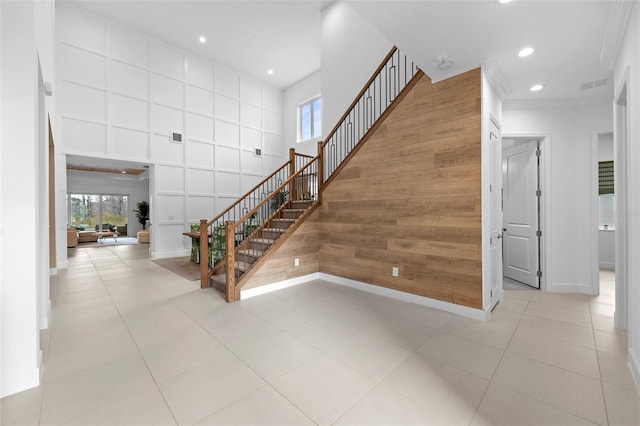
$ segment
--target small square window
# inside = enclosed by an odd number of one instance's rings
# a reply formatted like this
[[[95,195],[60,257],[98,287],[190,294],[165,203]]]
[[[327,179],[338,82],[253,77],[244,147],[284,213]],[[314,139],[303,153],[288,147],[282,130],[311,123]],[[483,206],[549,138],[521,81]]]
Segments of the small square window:
[[[298,110],[299,121],[298,128],[298,138],[299,142],[321,137],[321,130],[322,102],[320,96],[314,98],[299,105]]]

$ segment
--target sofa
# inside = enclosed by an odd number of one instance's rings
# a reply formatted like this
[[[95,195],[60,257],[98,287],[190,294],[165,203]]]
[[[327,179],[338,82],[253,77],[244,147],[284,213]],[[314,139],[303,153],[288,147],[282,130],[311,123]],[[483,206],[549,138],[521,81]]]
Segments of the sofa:
[[[89,230],[87,231],[78,231],[79,237],[79,241],[80,243],[91,242],[96,242],[98,237],[95,230]]]
[[[67,247],[70,248],[77,247],[79,240],[79,235],[78,231],[74,228],[68,228],[67,231]]]

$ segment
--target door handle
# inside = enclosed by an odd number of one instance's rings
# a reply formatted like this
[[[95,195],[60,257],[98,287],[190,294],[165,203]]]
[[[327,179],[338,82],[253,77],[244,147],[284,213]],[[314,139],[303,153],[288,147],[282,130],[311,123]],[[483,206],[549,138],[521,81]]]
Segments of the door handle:
[[[498,239],[502,239],[503,237],[503,235],[502,234],[498,234],[497,237]]]

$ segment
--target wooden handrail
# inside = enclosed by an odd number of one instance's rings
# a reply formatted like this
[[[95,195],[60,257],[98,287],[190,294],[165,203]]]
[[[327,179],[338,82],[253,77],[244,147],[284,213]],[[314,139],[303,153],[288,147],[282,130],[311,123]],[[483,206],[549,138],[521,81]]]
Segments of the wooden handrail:
[[[248,197],[256,190],[262,185],[277,174],[284,169],[289,165],[289,161],[287,161],[273,173],[266,177],[259,183],[250,190],[246,192],[243,196],[239,197],[237,201],[229,206],[229,207],[215,217],[211,220],[207,222],[207,227],[211,225],[223,216],[234,207],[240,203],[244,199]]]
[[[360,92],[356,96],[345,112],[337,122],[337,123],[322,143],[323,149],[329,141],[355,106],[384,67],[389,59],[393,56],[398,49],[394,46],[382,61],[380,64],[372,74],[368,81],[364,85]]]

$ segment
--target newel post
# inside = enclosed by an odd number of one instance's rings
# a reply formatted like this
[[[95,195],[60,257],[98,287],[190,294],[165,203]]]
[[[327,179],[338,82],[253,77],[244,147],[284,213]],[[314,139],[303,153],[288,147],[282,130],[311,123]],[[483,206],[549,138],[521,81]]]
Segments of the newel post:
[[[206,219],[200,219],[200,234],[199,238],[200,246],[200,264],[201,284],[201,288],[206,288],[210,287],[209,275],[208,254],[209,245],[208,240],[208,228]]]
[[[289,148],[289,177],[291,178],[296,172],[296,154],[294,148]],[[293,201],[297,200],[295,180],[292,180],[289,184],[289,200]]]
[[[324,143],[320,140],[318,143],[318,154],[317,187],[317,195],[318,203],[322,205],[322,187],[324,183],[324,158],[323,151],[324,153],[323,147]]]
[[[226,270],[226,299],[229,304],[235,301],[235,229],[233,221],[227,221],[225,234],[226,240],[225,248]]]

